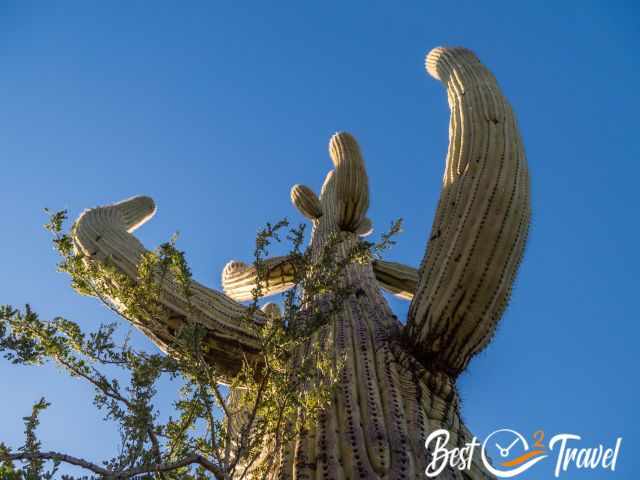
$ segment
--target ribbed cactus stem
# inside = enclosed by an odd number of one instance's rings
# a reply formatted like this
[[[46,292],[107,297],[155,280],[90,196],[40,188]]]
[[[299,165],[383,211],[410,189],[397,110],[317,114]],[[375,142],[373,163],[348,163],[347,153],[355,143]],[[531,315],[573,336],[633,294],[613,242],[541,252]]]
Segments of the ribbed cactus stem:
[[[291,188],[291,200],[294,206],[307,218],[312,221],[320,218],[323,213],[320,201],[315,193],[308,187],[304,185],[296,184]]]
[[[222,281],[223,291],[231,298],[237,301],[247,301],[253,298],[253,291],[257,284],[258,274],[254,265],[247,265],[238,261],[232,260],[224,267],[222,275]],[[288,256],[276,257],[265,260],[265,267],[266,271],[263,280],[261,295],[266,296],[273,295],[284,291],[290,288],[294,285],[294,268]]]
[[[443,185],[428,247],[420,268],[421,277],[409,312],[408,335],[425,348],[431,359],[454,374],[463,370],[471,357],[487,344],[505,307],[524,248],[530,216],[528,171],[522,143],[511,107],[501,93],[494,77],[469,50],[461,48],[435,48],[426,58],[426,70],[446,86],[451,111],[450,140]]]
[[[335,167],[336,196],[337,206],[337,223],[344,231],[355,231],[365,216],[369,205],[368,179],[360,149],[354,137],[344,131],[336,134],[330,140],[329,149],[330,155]]]
[[[381,260],[373,260],[373,269],[376,279],[382,288],[386,289],[397,297],[409,300],[413,298],[419,278],[418,272],[416,269],[403,264]]]

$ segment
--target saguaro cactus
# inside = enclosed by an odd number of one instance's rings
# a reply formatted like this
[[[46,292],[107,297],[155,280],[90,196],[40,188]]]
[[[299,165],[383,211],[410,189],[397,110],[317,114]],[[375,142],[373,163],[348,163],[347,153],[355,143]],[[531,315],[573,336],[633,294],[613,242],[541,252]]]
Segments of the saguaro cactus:
[[[424,478],[429,455],[424,443],[429,433],[443,427],[451,432],[451,442],[461,447],[472,438],[460,418],[456,379],[474,355],[486,346],[506,305],[526,240],[530,213],[528,173],[524,151],[513,112],[493,76],[470,51],[462,48],[435,48],[426,57],[427,72],[446,86],[451,113],[449,143],[442,191],[426,252],[419,269],[386,261],[349,264],[342,273],[345,282],[357,287],[357,292],[347,297],[330,320],[331,342],[324,346],[335,356],[344,359],[333,399],[314,427],[273,453],[277,458],[273,478],[347,479],[352,478]],[[256,281],[256,268],[234,261],[226,265],[222,277],[224,294],[195,283],[189,309],[179,288],[168,282],[159,298],[162,315],[151,318],[138,317],[131,320],[157,344],[171,354],[171,341],[187,317],[207,328],[211,365],[231,379],[244,358],[259,358],[260,351],[251,330],[238,320],[246,309],[240,302],[249,298]],[[352,135],[338,132],[330,140],[329,151],[334,167],[327,176],[319,197],[308,187],[295,185],[291,192],[292,202],[313,225],[310,249],[317,254],[334,234],[339,233],[344,251],[372,229],[366,214],[369,206],[368,180],[361,151]],[[147,197],[137,197],[123,202],[86,211],[75,224],[74,239],[89,261],[103,262],[107,259],[129,278],[136,281],[136,268],[144,249],[131,233],[155,213],[154,202]],[[293,267],[286,256],[267,260],[267,294],[279,293],[293,285]],[[411,302],[407,320],[401,323],[384,300],[381,287]],[[468,471],[446,470],[440,478],[490,478],[477,457]],[[257,326],[279,311],[271,304],[254,318]],[[121,300],[111,299],[117,307]]]

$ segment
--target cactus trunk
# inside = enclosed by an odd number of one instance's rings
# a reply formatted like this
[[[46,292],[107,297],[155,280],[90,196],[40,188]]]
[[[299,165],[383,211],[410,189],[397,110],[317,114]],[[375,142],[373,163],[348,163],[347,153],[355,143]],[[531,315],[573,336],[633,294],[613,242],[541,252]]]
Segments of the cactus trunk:
[[[271,479],[424,479],[428,458],[425,442],[429,432],[445,427],[452,435],[449,446],[462,446],[472,438],[460,418],[459,401],[454,379],[438,371],[431,371],[411,357],[398,334],[402,326],[382,295],[371,264],[361,265],[353,264],[345,270],[345,282],[356,292],[346,298],[322,335],[322,341],[336,362],[342,362],[338,381],[330,405],[320,417],[316,427],[298,436],[295,441],[273,453],[277,461]],[[444,471],[439,479],[491,478],[477,462],[464,475],[458,471]],[[351,238],[341,245],[344,255],[356,236],[348,234]]]

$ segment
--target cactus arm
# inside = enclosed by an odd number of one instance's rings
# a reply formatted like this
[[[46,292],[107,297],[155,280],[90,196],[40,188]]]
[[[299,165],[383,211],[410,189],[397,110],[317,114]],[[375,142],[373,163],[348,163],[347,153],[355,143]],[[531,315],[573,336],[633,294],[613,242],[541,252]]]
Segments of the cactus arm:
[[[372,265],[374,274],[381,287],[398,297],[409,301],[413,298],[419,278],[417,269],[399,263],[380,260],[374,260]]]
[[[238,261],[230,261],[225,267],[222,274],[222,284],[225,294],[236,301],[246,301],[253,299],[252,290],[256,287],[257,275],[257,271],[254,265],[247,265]],[[270,296],[285,291],[294,285],[294,274],[293,265],[288,256],[282,256],[265,260],[266,266],[266,276],[262,291],[262,296]]]
[[[448,151],[442,191],[426,253],[420,268],[420,279],[409,311],[406,332],[433,363],[455,375],[463,370],[472,356],[488,344],[505,307],[526,242],[530,213],[528,170],[522,143],[511,107],[501,93],[495,78],[470,51],[460,48],[436,48],[426,57],[427,72],[443,83],[447,90],[451,114]]]
[[[132,316],[125,298],[106,295],[106,300],[125,317],[152,339],[161,350],[172,354],[172,345],[181,328],[188,322],[195,322],[206,329],[205,341],[209,348],[209,359],[222,381],[231,377],[240,369],[243,358],[250,358],[259,354],[259,345],[253,329],[264,322],[263,314],[248,321],[246,308],[225,295],[194,281],[190,287],[191,298],[187,299],[183,290],[169,272],[160,284],[161,288],[153,315],[139,314]],[[85,211],[74,224],[72,235],[76,248],[87,262],[103,266],[114,267],[117,273],[109,276],[107,282],[116,288],[106,289],[110,292],[120,292],[127,282],[138,280],[138,266],[141,258],[147,251],[138,239],[130,233],[150,219],[156,211],[152,198],[139,196],[109,206],[99,207]]]
[[[312,221],[320,218],[323,213],[320,201],[316,194],[308,187],[304,185],[297,184],[292,187],[290,196],[293,205],[307,218]]]
[[[337,205],[337,223],[340,228],[347,231],[355,231],[364,219],[369,205],[369,198],[368,179],[360,149],[354,137],[346,132],[340,132],[333,135],[329,145],[329,153],[335,167],[335,193]]]
[[[379,260],[374,260],[373,265],[373,271],[381,287],[387,290],[400,298],[412,300],[418,280],[418,271],[414,268],[398,263]],[[257,274],[254,266],[231,260],[225,267],[222,274],[222,282],[224,293],[231,298],[237,301],[247,301],[253,298],[252,291],[256,286]],[[266,260],[267,266],[267,279],[263,287],[262,296],[269,296],[285,291],[294,285],[293,267],[288,257],[276,257]]]

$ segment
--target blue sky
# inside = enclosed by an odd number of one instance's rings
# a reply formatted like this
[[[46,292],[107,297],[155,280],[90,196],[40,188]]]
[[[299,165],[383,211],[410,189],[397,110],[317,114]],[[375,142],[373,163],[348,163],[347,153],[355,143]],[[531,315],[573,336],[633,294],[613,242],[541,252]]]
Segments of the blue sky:
[[[629,478],[640,466],[636,452],[639,447],[637,344],[640,330],[636,305],[639,270],[637,208],[639,82],[640,12],[633,2],[367,2],[222,2],[199,3],[149,2],[4,2],[0,8],[0,208],[4,222],[0,242],[0,303],[31,304],[43,317],[66,316],[89,329],[114,318],[94,300],[75,295],[66,277],[57,272],[42,208],[68,209],[73,218],[83,209],[140,194],[153,195],[159,207],[156,217],[138,233],[148,246],[155,246],[177,231],[197,279],[217,288],[223,265],[232,258],[250,260],[256,230],[268,220],[302,220],[289,202],[289,187],[302,182],[317,190],[331,165],[326,148],[331,133],[344,129],[357,136],[366,158],[371,188],[371,216],[379,233],[394,219],[403,217],[405,231],[387,258],[417,266],[422,257],[439,192],[447,143],[448,111],[444,89],[423,71],[424,54],[437,45],[462,45],[474,50],[496,75],[519,118],[532,174],[533,216],[530,241],[509,309],[491,346],[475,360],[460,381],[464,418],[480,438],[499,428],[511,427],[529,435],[536,430],[579,433],[587,447],[624,438],[616,474],[571,471],[562,478]],[[91,406],[92,390],[52,368],[14,367],[0,360],[0,439],[16,446],[22,441],[22,417],[43,394],[53,404],[43,417],[41,431],[44,447],[98,460],[115,454],[118,436]],[[550,462],[518,478],[551,478]],[[166,385],[158,403],[169,405],[172,387]],[[393,300],[393,306],[403,317],[408,304]]]

